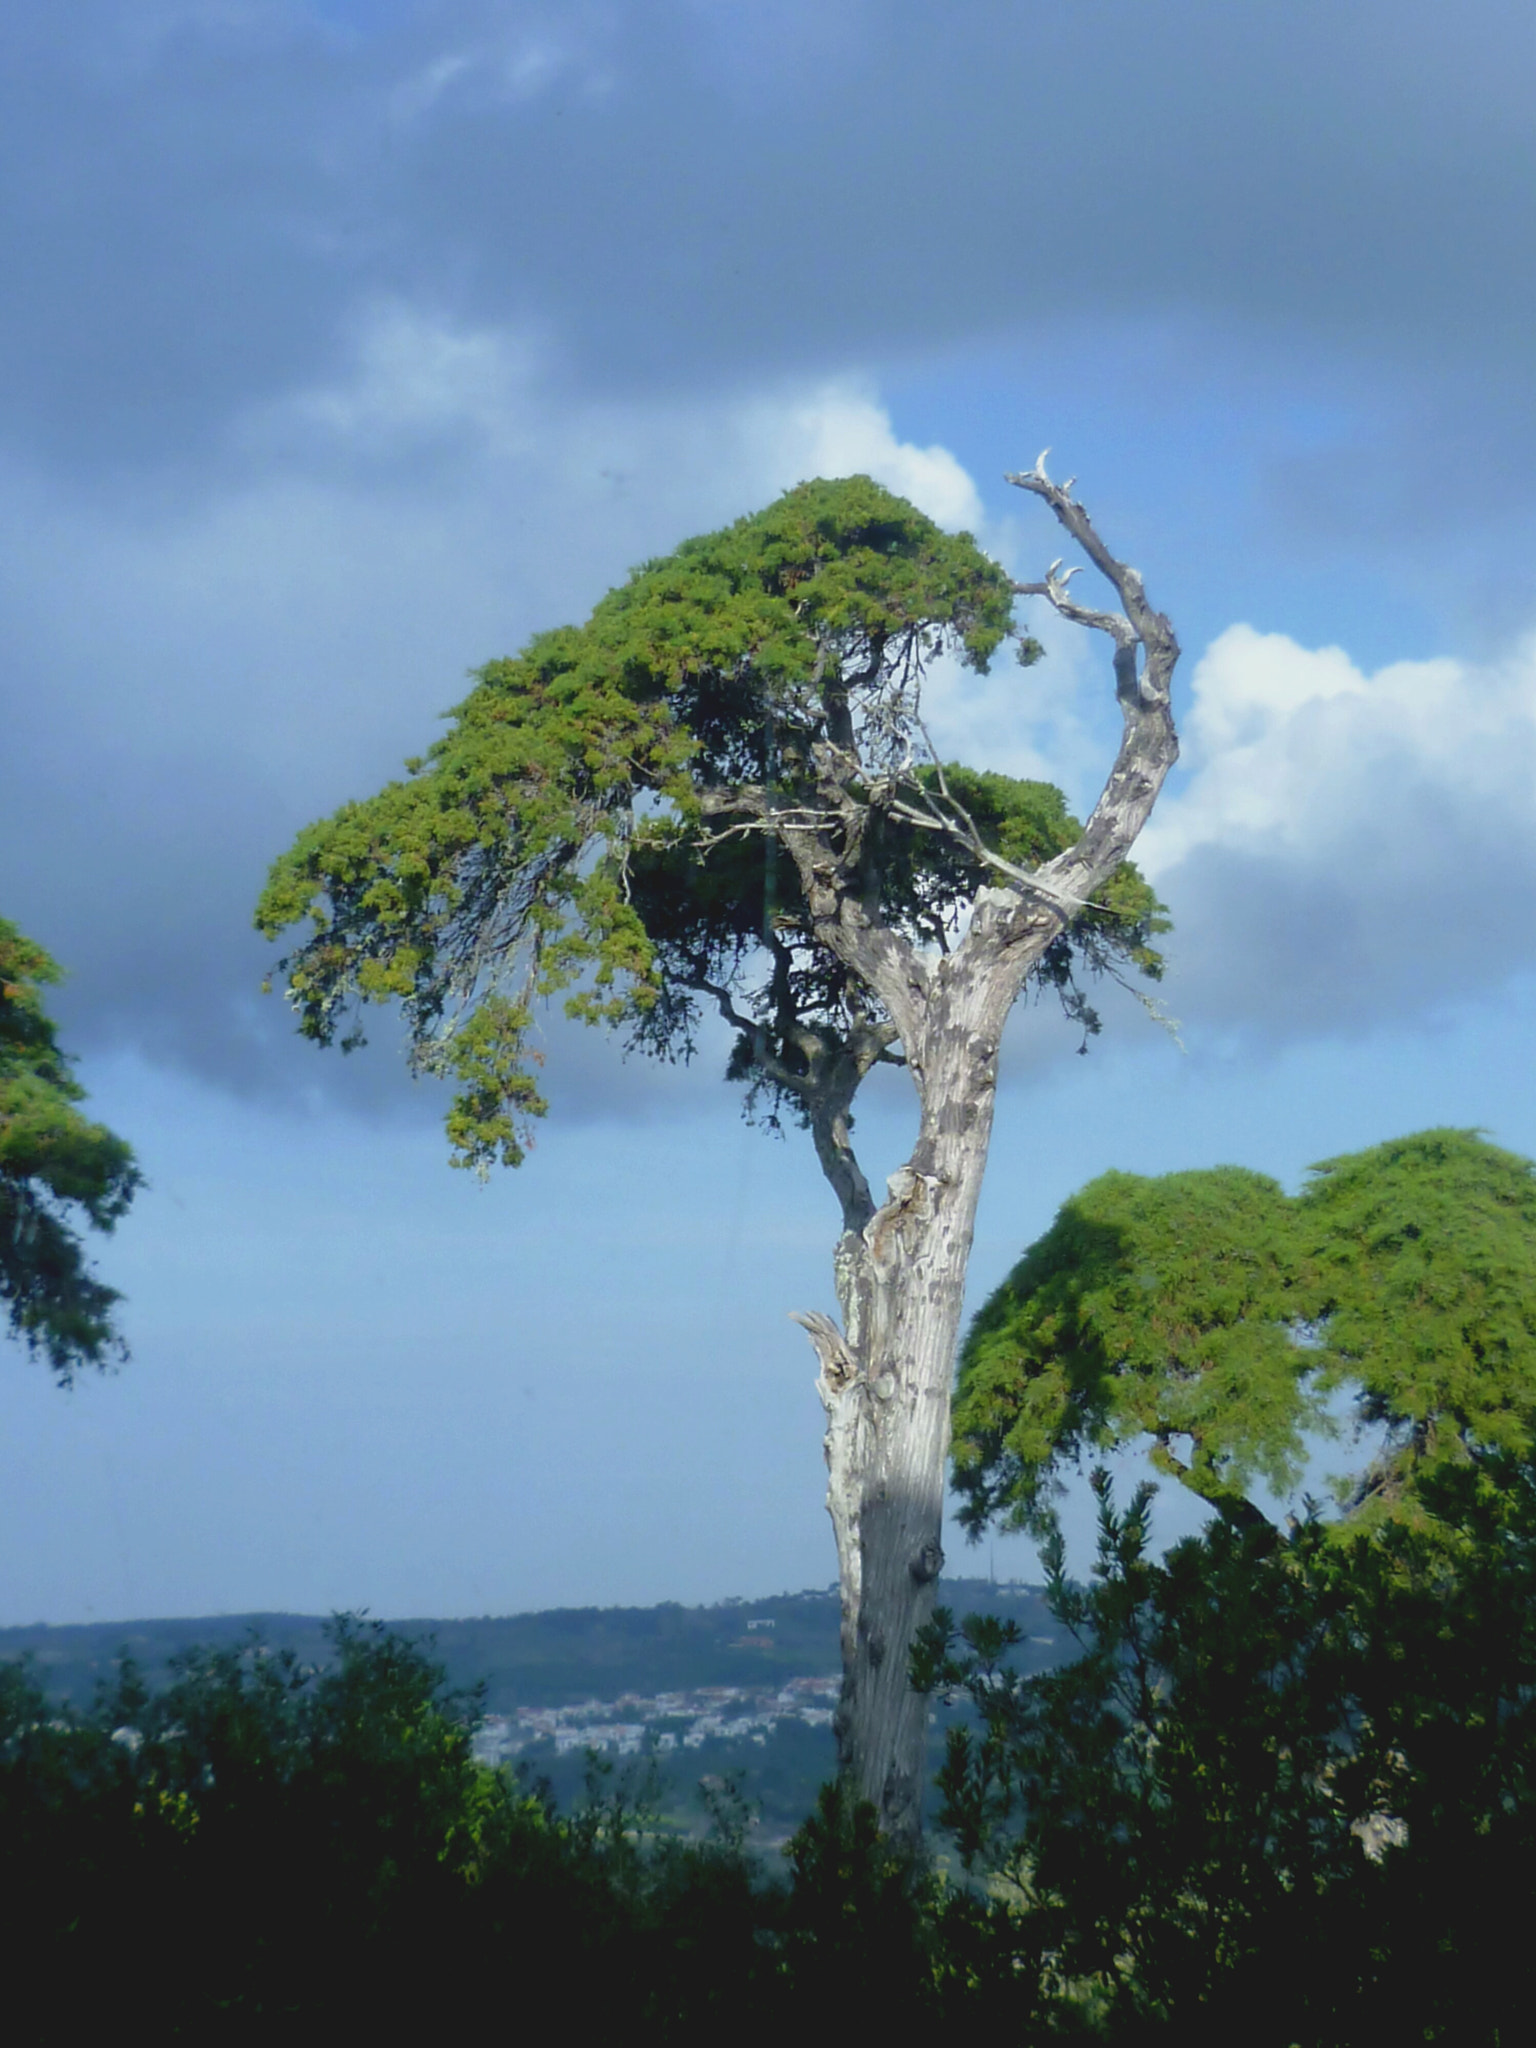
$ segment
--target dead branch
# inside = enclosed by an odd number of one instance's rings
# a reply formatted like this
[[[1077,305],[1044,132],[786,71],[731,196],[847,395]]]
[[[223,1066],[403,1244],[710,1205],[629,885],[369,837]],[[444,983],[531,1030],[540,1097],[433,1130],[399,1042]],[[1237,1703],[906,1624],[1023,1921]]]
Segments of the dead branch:
[[[1043,596],[1065,619],[1108,634],[1113,641],[1116,690],[1124,722],[1121,743],[1107,782],[1077,843],[1029,877],[1029,886],[1044,897],[1054,892],[1063,905],[1089,902],[1129,853],[1179,752],[1170,707],[1172,674],[1181,650],[1169,619],[1149,604],[1140,573],[1114,556],[1098,534],[1087,512],[1071,495],[1071,483],[1056,485],[1044,470],[1045,450],[1031,472],[1009,474],[1005,480],[1043,499],[1114,589],[1123,607],[1119,614],[1079,605],[1068,593],[1071,573],[1054,562],[1042,583],[1014,585],[1019,594]],[[1009,922],[1025,937],[1017,918]]]

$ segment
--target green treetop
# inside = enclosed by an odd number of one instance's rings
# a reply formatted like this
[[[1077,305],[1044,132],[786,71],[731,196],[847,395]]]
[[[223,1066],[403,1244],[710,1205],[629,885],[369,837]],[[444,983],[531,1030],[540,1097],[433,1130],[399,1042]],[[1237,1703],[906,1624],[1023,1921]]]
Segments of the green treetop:
[[[537,1003],[562,995],[569,1015],[618,1027],[641,1051],[687,1059],[710,1012],[735,1034],[727,1070],[767,1122],[783,1108],[808,1130],[842,1216],[832,1270],[843,1325],[819,1310],[794,1311],[816,1353],[842,1599],[844,1690],[835,1719],[841,1764],[892,1833],[916,1838],[926,1723],[906,1683],[907,1649],[930,1608],[940,1565],[947,1406],[1006,1017],[1027,980],[1052,985],[1087,1031],[1097,1027],[1077,973],[1159,971],[1160,906],[1125,859],[1178,752],[1169,699],[1178,641],[1134,571],[1110,554],[1082,506],[1039,465],[1010,481],[1040,498],[1114,589],[1122,609],[1100,613],[1075,602],[1058,562],[1040,584],[1015,584],[964,535],[950,536],[867,478],[803,484],[760,513],[640,568],[577,628],[539,635],[518,658],[486,666],[443,739],[399,782],[306,831],[274,868],[256,917],[269,936],[308,919],[312,930],[283,965],[302,1029],[319,1042],[357,1043],[360,1005],[399,1000],[415,1066],[458,1083],[447,1122],[457,1164],[519,1163],[543,1101],[530,1034]],[[1122,738],[1099,801],[1080,827],[1055,788],[940,761],[921,715],[924,678],[940,655],[982,671],[1010,632],[1014,597],[1042,596],[1064,617],[1110,638]],[[879,1063],[904,1065],[917,1101],[914,1147],[878,1201],[855,1154],[851,1110],[859,1087]]]
[[[1084,1452],[1150,1435],[1153,1460],[1238,1522],[1257,1516],[1247,1493],[1257,1479],[1281,1491],[1301,1476],[1306,1433],[1326,1427],[1329,1394],[1352,1387],[1360,1423],[1385,1427],[1383,1453],[1354,1484],[1347,1503],[1357,1517],[1418,1513],[1424,1476],[1486,1450],[1529,1456],[1536,1445],[1536,1167],[1469,1132],[1436,1129],[1322,1163],[1296,1198],[1262,1175],[1231,1167],[1151,1178],[1107,1173],[1072,1198],[977,1316],[962,1354],[954,1425],[956,1479],[973,1529],[996,1517],[1016,1527],[1040,1526],[1057,1467]]]
[[[85,1093],[73,1077],[41,1000],[41,988],[62,978],[56,962],[8,922],[0,918],[0,1295],[12,1332],[33,1350],[42,1352],[60,1381],[67,1385],[79,1366],[101,1366],[124,1349],[111,1320],[118,1293],[90,1275],[78,1233],[79,1220],[108,1232],[127,1208],[141,1179],[128,1146],[107,1129],[86,1119],[77,1106]]]
[[[1081,830],[1054,787],[938,763],[921,722],[922,679],[940,652],[982,671],[1009,633],[1014,586],[966,535],[951,536],[866,477],[801,485],[760,513],[645,565],[599,603],[585,626],[541,633],[517,657],[488,663],[442,737],[404,780],[308,829],[274,867],[256,918],[269,937],[307,918],[312,934],[282,963],[302,1031],[321,1043],[358,1044],[361,1003],[400,1001],[415,1067],[458,1082],[447,1128],[458,1165],[518,1164],[544,1103],[529,1036],[538,1000],[561,995],[570,1016],[620,1027],[634,1046],[665,1057],[690,1056],[703,1009],[719,1011],[738,1034],[731,1070],[772,1113],[784,1098],[809,1122],[811,1096],[847,1098],[875,1062],[898,1059],[896,1032],[871,989],[818,934],[796,864],[783,851],[797,823],[832,819],[839,873],[856,870],[868,926],[947,951],[984,882],[1028,873],[1075,843]],[[1077,988],[1076,969],[1159,972],[1151,938],[1165,926],[1148,885],[1126,864],[1050,948],[1037,971],[1090,1031],[1098,1022]]]

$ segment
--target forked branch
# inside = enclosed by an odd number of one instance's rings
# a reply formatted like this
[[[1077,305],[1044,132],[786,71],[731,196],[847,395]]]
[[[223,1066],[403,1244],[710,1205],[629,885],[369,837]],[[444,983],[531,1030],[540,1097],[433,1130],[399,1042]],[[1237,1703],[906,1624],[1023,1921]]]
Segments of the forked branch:
[[[1114,556],[1102,541],[1085,509],[1071,496],[1071,482],[1055,484],[1044,471],[1045,450],[1032,471],[1007,475],[1006,481],[1043,499],[1114,589],[1122,606],[1121,612],[1101,611],[1080,604],[1069,595],[1070,572],[1053,563],[1043,582],[1014,584],[1017,594],[1043,597],[1067,620],[1107,634],[1113,640],[1116,689],[1125,723],[1121,743],[1106,785],[1077,844],[1046,864],[1032,880],[1036,889],[1068,904],[1093,897],[1130,851],[1179,752],[1170,709],[1171,680],[1180,651],[1171,623],[1148,602],[1140,573]]]
[[[1044,596],[1062,616],[1080,625],[1107,632],[1115,641],[1117,651],[1140,649],[1146,665],[1138,682],[1132,669],[1133,694],[1149,709],[1159,701],[1166,705],[1172,670],[1180,651],[1169,620],[1148,603],[1140,573],[1114,556],[1104,544],[1085,509],[1070,495],[1074,478],[1059,486],[1048,477],[1044,466],[1047,448],[1029,472],[1006,474],[1005,481],[1043,498],[1069,533],[1113,586],[1123,607],[1122,613],[1101,612],[1075,603],[1067,587],[1077,569],[1062,570],[1060,559],[1053,563],[1041,583],[1014,583],[1016,594]],[[1122,665],[1116,658],[1117,681]]]

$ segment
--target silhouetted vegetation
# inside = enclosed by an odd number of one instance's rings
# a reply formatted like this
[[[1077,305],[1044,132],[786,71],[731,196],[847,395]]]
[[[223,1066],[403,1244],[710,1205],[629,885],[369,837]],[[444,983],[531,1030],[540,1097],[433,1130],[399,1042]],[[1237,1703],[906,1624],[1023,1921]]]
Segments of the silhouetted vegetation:
[[[477,1700],[452,1693],[426,1653],[387,1630],[342,1619],[331,1625],[331,1662],[321,1670],[257,1644],[186,1654],[166,1689],[152,1693],[129,1663],[86,1713],[51,1705],[17,1664],[0,1669],[0,1853],[17,2040],[71,2040],[117,2021],[151,1981],[156,2034],[199,2041],[402,2029],[479,2018],[535,1982],[555,2005],[542,2024],[663,2041],[697,2039],[742,2016],[786,2014],[831,1973],[865,2000],[942,2013],[955,1988],[939,1963],[937,1888],[873,1832],[872,1817],[829,1788],[782,1878],[749,1851],[747,1808],[729,1783],[708,1787],[713,1826],[705,1841],[686,1840],[659,1825],[655,1767],[591,1765],[584,1798],[565,1814],[529,1775],[477,1765],[469,1748]]]
[[[845,2010],[903,2026],[998,2024],[1014,2042],[1223,2040],[1327,2048],[1378,2039],[1503,2044],[1516,2040],[1532,1980],[1524,1936],[1536,1826],[1531,1763],[1536,1694],[1536,1478],[1524,1462],[1495,1455],[1429,1478],[1434,1515],[1341,1536],[1309,1522],[1286,1534],[1216,1524],[1157,1563],[1148,1556],[1146,1492],[1118,1512],[1102,1480],[1100,1557],[1089,1586],[1071,1585],[1054,1548],[1049,1601],[1082,1652],[1053,1671],[1019,1669],[1020,1630],[1006,1618],[940,1616],[913,1674],[925,1689],[964,1696],[972,1719],[951,1729],[939,1793],[955,1872],[947,1879],[879,1834],[873,1810],[828,1783],[781,1857],[753,1854],[750,1807],[730,1778],[708,1783],[709,1834],[690,1840],[660,1818],[666,1792],[653,1761],[590,1765],[582,1794],[562,1805],[531,1774],[477,1764],[470,1745],[479,1698],[454,1692],[426,1650],[379,1626],[333,1622],[323,1668],[253,1642],[186,1654],[160,1691],[127,1663],[87,1711],[52,1704],[17,1664],[0,1669],[0,1858],[13,1986],[41,1993],[17,2040],[65,2040],[113,2022],[151,1975],[157,2031],[172,2038],[220,2040],[462,2023],[535,1981],[558,2002],[548,2024],[664,2042],[712,2038],[750,2013],[757,2028]]]
[[[1023,1676],[1009,1666],[1016,1630],[992,1617],[939,1615],[914,1663],[921,1688],[968,1696],[981,1725],[951,1731],[941,1777],[942,1817],[966,1869],[1016,1906],[1012,1926],[1030,1937],[1021,1972],[1041,1971],[1040,2016],[1118,2042],[1188,2039],[1331,2048],[1374,2040],[1500,2044],[1522,2039],[1536,1978],[1525,1933],[1536,1839],[1536,1476],[1525,1462],[1497,1453],[1419,1479],[1427,1517],[1348,1532],[1309,1521],[1286,1534],[1219,1521],[1157,1563],[1147,1556],[1147,1487],[1119,1514],[1101,1473],[1099,1563],[1086,1590],[1066,1581],[1059,1536],[1050,1542],[1052,1608],[1081,1641],[1083,1654],[1051,1673]]]

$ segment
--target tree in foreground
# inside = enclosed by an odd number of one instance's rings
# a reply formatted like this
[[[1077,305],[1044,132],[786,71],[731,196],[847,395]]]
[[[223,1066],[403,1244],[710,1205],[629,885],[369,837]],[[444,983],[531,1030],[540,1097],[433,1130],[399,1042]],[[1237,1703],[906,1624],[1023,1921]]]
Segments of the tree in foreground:
[[[1235,1166],[1149,1178],[1111,1172],[1072,1197],[975,1319],[962,1357],[955,1413],[955,1475],[973,1532],[994,1521],[1043,1536],[1053,1610],[1083,1654],[1039,1678],[1015,1671],[1013,1625],[940,1613],[919,1644],[919,1684],[969,1696],[977,1723],[949,1738],[942,1812],[967,1863],[1007,1876],[1071,2000],[1098,2010],[1109,2039],[1244,2038],[1321,2047],[1379,2037],[1498,2044],[1527,2016],[1531,1984],[1521,1920],[1536,1817],[1536,1166],[1467,1131],[1432,1130],[1323,1162],[1298,1196]],[[1052,1499],[1064,1464],[1149,1437],[1155,1462],[1218,1510],[1207,1530],[1157,1561],[1149,1554],[1149,1487],[1118,1513],[1101,1470],[1099,1562],[1087,1589],[1069,1583]],[[1346,1389],[1380,1449],[1341,1491],[1342,1516],[1273,1526],[1254,1497],[1258,1481],[1283,1494]]]
[[[277,2027],[315,2040],[361,2026],[386,2038],[452,2017],[479,2020],[527,1973],[552,1981],[559,1997],[596,1967],[589,2000],[605,2028],[617,2027],[665,1970],[640,1913],[617,1878],[600,1811],[588,1826],[560,1825],[535,1791],[475,1763],[470,1745],[476,1701],[451,1694],[430,1655],[390,1631],[341,1618],[332,1625],[329,1659],[317,1669],[253,1641],[239,1650],[187,1652],[165,1691],[151,1693],[129,1661],[83,1716],[46,1700],[23,1668],[0,1663],[0,1872],[6,1877],[15,1985],[36,2000],[38,2027],[29,2029],[13,1996],[12,2031],[19,2041],[83,2039],[82,2029],[120,2020],[152,1957],[156,2032],[179,2040],[266,2040]]]
[[[841,1762],[891,1832],[916,1834],[922,1789],[925,1708],[908,1687],[908,1655],[938,1579],[951,1376],[1006,1017],[1030,976],[1053,986],[1090,1030],[1082,974],[1157,970],[1158,904],[1125,858],[1177,753],[1168,693],[1178,648],[1169,624],[1044,463],[1010,481],[1041,498],[1113,588],[1119,609],[1101,612],[1076,603],[1058,563],[1040,584],[1015,584],[964,535],[952,537],[866,478],[802,485],[759,514],[646,565],[600,603],[585,626],[541,634],[517,658],[488,664],[445,735],[402,781],[306,830],[274,868],[256,919],[270,937],[308,918],[314,928],[282,964],[302,1031],[322,1043],[358,1044],[361,1003],[399,1001],[417,1068],[457,1082],[447,1130],[459,1164],[518,1163],[543,1104],[528,1036],[538,1001],[563,994],[570,1015],[618,1027],[642,1051],[687,1058],[709,1010],[736,1034],[729,1070],[767,1121],[785,1113],[806,1128],[842,1212],[834,1273],[841,1318],[800,1314],[817,1352],[842,1594],[844,1685],[836,1723]],[[921,717],[924,675],[942,653],[982,671],[1008,635],[1021,592],[1110,637],[1124,735],[1102,796],[1081,826],[1056,789],[937,759]],[[853,1149],[851,1108],[860,1085],[878,1064],[905,1066],[918,1097],[913,1152],[876,1197]]]
[[[1536,1454],[1536,1166],[1468,1131],[1432,1130],[1324,1162],[1294,1199],[1269,1178],[1232,1166],[1153,1178],[1107,1173],[1071,1199],[977,1316],[962,1354],[955,1414],[955,1469],[969,1527],[1036,1525],[1063,1463],[1146,1436],[1156,1465],[1194,1490],[1238,1527],[1264,1520],[1251,1492],[1260,1480],[1282,1494],[1301,1477],[1308,1433],[1331,1427],[1330,1402],[1350,1390],[1359,1427],[1380,1433],[1379,1455],[1348,1485],[1344,1504],[1356,1523],[1426,1515],[1425,1481],[1482,1453]]]
[[[471,1742],[478,1697],[453,1692],[427,1649],[385,1628],[338,1617],[318,1667],[252,1640],[235,1650],[186,1652],[165,1689],[151,1691],[127,1659],[85,1713],[48,1699],[25,1667],[0,1661],[0,1886],[6,1899],[7,2039],[24,2044],[92,2039],[147,1987],[157,2038],[200,2042],[410,2038],[475,2027],[542,1994],[578,2035],[662,2043],[714,2042],[748,2010],[771,2030],[850,2002],[871,2023],[942,2025],[986,2013],[991,1990],[1018,2016],[1013,1950],[982,1901],[944,1889],[876,1829],[872,1813],[834,1782],[789,1846],[781,1876],[748,1849],[746,1809],[717,1793],[708,1835],[697,1839],[663,1823],[654,1806],[653,1760],[615,1770],[594,1757],[585,1799],[563,1815],[538,1781],[476,1762]]]
[[[81,1223],[108,1232],[127,1209],[141,1180],[129,1147],[109,1130],[85,1117],[77,1106],[84,1097],[43,1006],[41,990],[61,978],[57,963],[11,924],[0,918],[0,1296],[12,1334],[45,1357],[60,1382],[67,1385],[81,1366],[102,1366],[125,1349],[112,1321],[118,1294],[90,1273],[79,1231]]]
[[[1418,1477],[1424,1515],[1330,1529],[1310,1518],[1287,1533],[1219,1518],[1158,1562],[1149,1554],[1148,1486],[1120,1513],[1100,1471],[1100,1555],[1087,1587],[1067,1581],[1059,1531],[1046,1541],[1050,1606],[1082,1654],[1045,1675],[1017,1672],[1017,1624],[939,1613],[920,1639],[916,1676],[924,1689],[968,1697],[975,1718],[948,1735],[941,1813],[965,1865],[1017,1902],[1017,1918],[990,1931],[1017,1944],[1016,1974],[1038,1985],[1039,2011],[1113,2043],[1250,2041],[1264,2048],[1348,2048],[1373,2038],[1494,2048],[1525,2036],[1536,1977],[1529,1959],[1529,1871],[1536,1844],[1536,1481],[1530,1460],[1480,1449]]]

